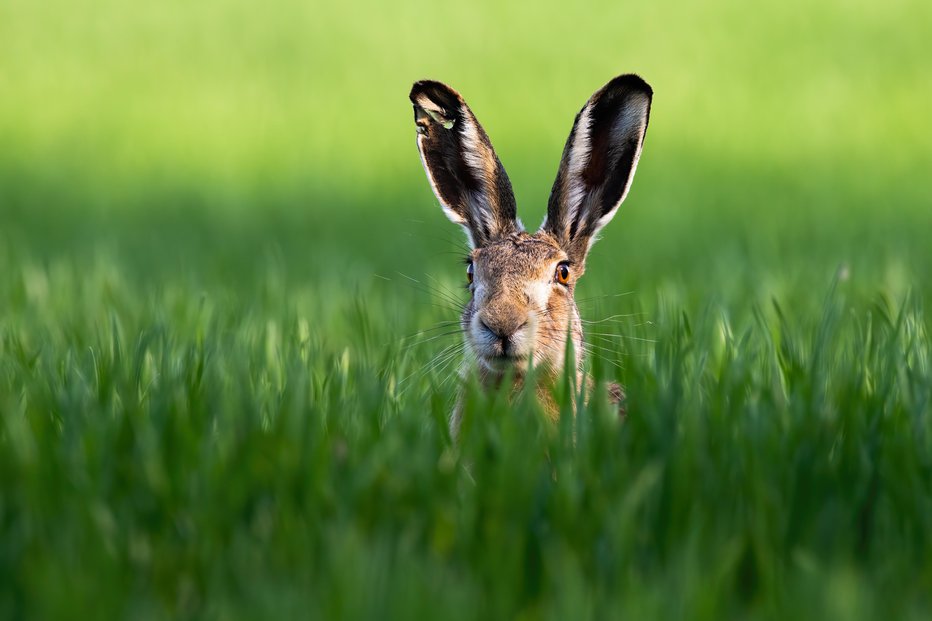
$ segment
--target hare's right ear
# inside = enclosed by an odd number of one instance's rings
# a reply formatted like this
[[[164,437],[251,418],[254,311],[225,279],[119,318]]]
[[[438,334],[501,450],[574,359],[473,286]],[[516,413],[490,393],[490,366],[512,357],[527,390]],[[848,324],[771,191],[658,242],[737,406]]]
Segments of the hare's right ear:
[[[413,104],[418,136],[417,143],[424,168],[435,194],[449,219],[465,228],[473,246],[478,247],[520,229],[516,216],[516,204],[510,181],[485,132],[461,96],[453,89],[439,82],[425,80],[415,83],[409,96]]]

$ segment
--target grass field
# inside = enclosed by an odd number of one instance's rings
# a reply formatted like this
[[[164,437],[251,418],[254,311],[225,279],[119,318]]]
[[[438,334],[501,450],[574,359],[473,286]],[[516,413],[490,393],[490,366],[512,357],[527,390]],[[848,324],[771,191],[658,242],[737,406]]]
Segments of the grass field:
[[[439,4],[403,2],[319,6],[294,0],[136,3],[7,0],[0,13],[0,618],[655,619],[926,619],[932,612],[932,133],[932,4],[915,0],[887,2],[603,3],[576,9],[559,2]],[[593,374],[626,385],[630,413],[623,425],[597,400],[552,428],[532,404],[468,390],[469,421],[458,446],[451,445],[444,425],[457,391],[456,360],[443,354],[460,336],[431,328],[458,315],[451,298],[463,301],[462,236],[438,209],[418,162],[408,91],[413,80],[433,76],[460,89],[490,134],[513,181],[524,223],[539,223],[572,117],[588,96],[617,72],[640,72],[656,91],[650,129],[631,195],[591,255],[577,298],[590,325]]]

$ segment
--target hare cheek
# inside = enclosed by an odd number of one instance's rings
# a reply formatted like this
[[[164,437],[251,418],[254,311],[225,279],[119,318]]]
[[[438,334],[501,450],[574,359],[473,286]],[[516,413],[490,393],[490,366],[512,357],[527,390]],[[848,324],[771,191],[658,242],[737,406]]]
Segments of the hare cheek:
[[[529,282],[524,289],[528,300],[528,325],[523,336],[525,341],[524,345],[527,351],[534,350],[535,362],[539,364],[542,353],[551,349],[549,345],[550,336],[546,326],[549,312],[548,304],[551,292],[552,282],[548,279]],[[541,331],[541,325],[546,327]]]
[[[543,312],[548,308],[548,304],[551,286],[551,282],[548,280],[544,281],[537,281],[529,283],[526,287],[525,292],[528,299],[532,317],[537,315],[538,313]]]

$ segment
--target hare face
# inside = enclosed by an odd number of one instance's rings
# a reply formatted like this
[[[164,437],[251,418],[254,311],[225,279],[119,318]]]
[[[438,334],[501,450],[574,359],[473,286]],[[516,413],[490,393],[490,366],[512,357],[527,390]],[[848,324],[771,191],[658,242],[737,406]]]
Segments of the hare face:
[[[573,280],[562,282],[558,269],[563,274],[569,273],[567,255],[549,235],[540,233],[535,235],[519,232],[476,249],[470,255],[473,277],[470,287],[471,298],[463,312],[462,321],[468,344],[478,363],[488,372],[500,373],[510,368],[521,375],[531,362],[536,367],[545,366],[552,370],[562,370],[566,347],[567,334],[572,334],[578,350],[581,335],[579,318],[573,299]]]

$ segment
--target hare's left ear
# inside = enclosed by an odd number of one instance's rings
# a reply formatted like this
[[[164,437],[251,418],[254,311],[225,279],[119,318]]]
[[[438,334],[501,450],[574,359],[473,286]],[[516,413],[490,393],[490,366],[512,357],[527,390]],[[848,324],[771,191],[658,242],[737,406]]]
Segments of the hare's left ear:
[[[417,142],[423,165],[435,194],[449,219],[465,228],[473,247],[479,247],[522,228],[516,217],[516,204],[510,181],[486,133],[460,95],[450,87],[439,82],[424,80],[414,84],[409,97],[413,105],[418,135]]]
[[[565,146],[560,167],[549,199],[547,215],[541,229],[556,238],[574,263],[582,263],[599,230],[612,219],[626,196],[634,176],[647,128],[652,97],[652,88],[636,74],[617,76],[593,95],[579,113]]]

